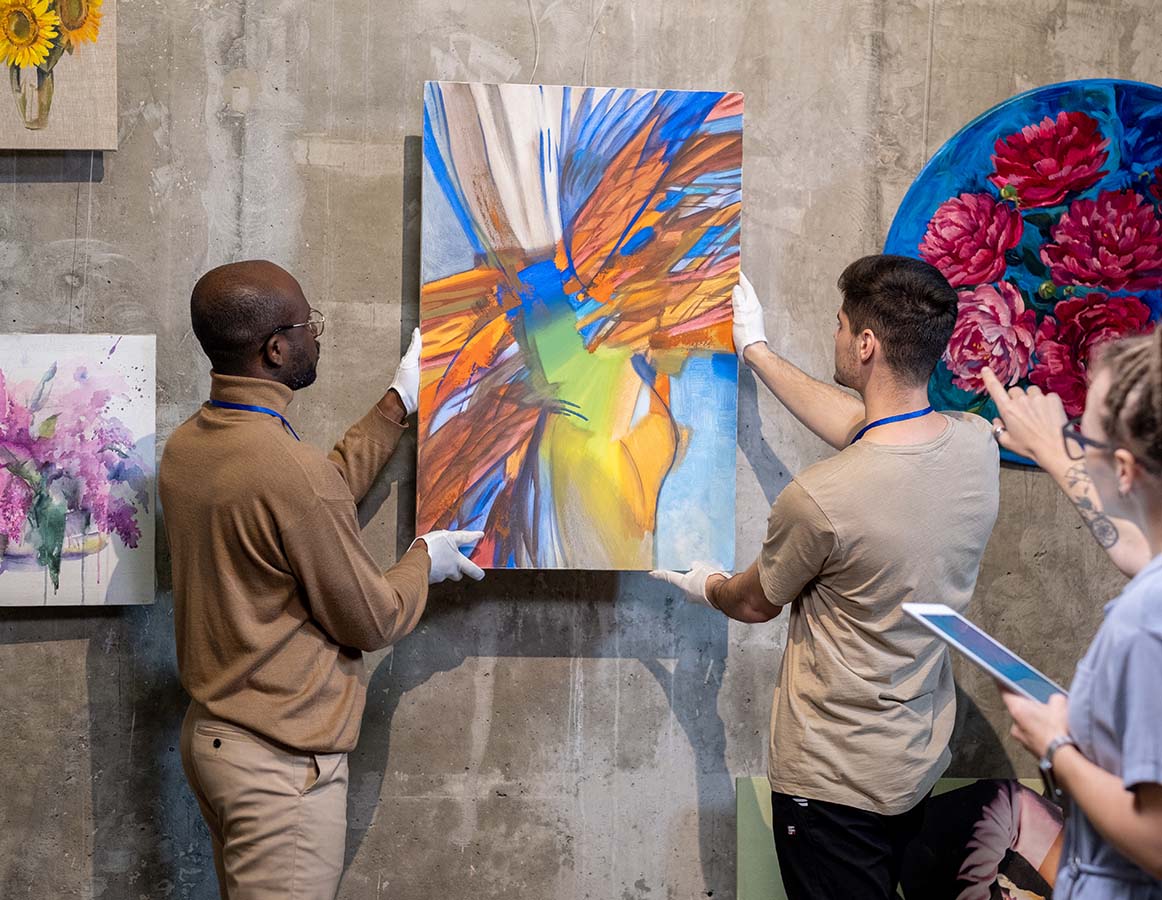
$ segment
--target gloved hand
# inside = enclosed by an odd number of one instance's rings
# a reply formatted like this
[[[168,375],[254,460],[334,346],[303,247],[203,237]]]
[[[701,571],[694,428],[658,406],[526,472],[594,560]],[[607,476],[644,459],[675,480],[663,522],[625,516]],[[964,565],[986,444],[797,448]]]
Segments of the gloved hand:
[[[388,390],[394,389],[399,396],[408,415],[415,413],[418,407],[418,400],[420,377],[420,357],[422,346],[420,331],[418,327],[413,330],[412,338],[407,350],[401,360],[394,379]]]
[[[708,563],[700,562],[694,562],[689,572],[683,573],[674,571],[656,570],[649,573],[651,577],[668,583],[678,588],[684,592],[688,601],[697,603],[716,608],[707,595],[707,582],[712,575],[721,575],[725,578],[730,576]]]
[[[461,552],[461,548],[466,548],[469,553],[484,535],[483,531],[446,531],[442,530],[428,533],[417,538],[412,546],[422,541],[426,546],[431,561],[429,584],[435,584],[447,580],[460,581],[463,575],[478,581],[484,578],[484,571]]]
[[[733,326],[732,330],[736,353],[743,362],[746,347],[756,343],[765,343],[767,339],[764,325],[763,312],[754,288],[744,274],[740,271],[739,282],[732,291]]]

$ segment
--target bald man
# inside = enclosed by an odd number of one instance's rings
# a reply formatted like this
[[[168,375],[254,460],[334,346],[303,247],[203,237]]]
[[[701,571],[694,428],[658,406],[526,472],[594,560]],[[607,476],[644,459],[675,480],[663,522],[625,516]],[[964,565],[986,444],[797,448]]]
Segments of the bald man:
[[[182,730],[181,751],[186,774],[209,828],[222,898],[233,900],[333,900],[341,877],[346,833],[347,754],[358,741],[367,677],[360,652],[383,648],[412,631],[424,610],[429,583],[484,575],[459,549],[476,544],[481,532],[436,532],[419,537],[396,565],[383,572],[362,542],[355,508],[395,449],[418,402],[420,343],[418,329],[388,391],[327,455],[301,439],[286,415],[295,392],[315,382],[324,317],[310,306],[292,275],[270,262],[252,261],[217,267],[199,280],[190,299],[193,330],[213,366],[210,399],[168,440],[159,472],[159,490],[172,560],[176,643],[181,682],[192,699]]]

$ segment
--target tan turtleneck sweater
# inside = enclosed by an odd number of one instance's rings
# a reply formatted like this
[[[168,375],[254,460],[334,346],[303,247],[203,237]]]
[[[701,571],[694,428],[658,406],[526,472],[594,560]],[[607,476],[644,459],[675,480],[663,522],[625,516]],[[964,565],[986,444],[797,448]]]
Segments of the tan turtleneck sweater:
[[[355,424],[329,454],[294,438],[278,418],[262,413],[204,406],[169,437],[159,471],[159,495],[172,559],[176,642],[181,681],[188,693],[212,714],[302,752],[349,752],[357,742],[365,699],[367,675],[360,651],[384,648],[412,630],[422,614],[427,598],[430,560],[424,547],[412,548],[389,570],[383,573],[362,542],[355,508],[396,446],[405,429],[374,408]],[[272,381],[213,374],[211,399],[265,407],[285,415],[293,395],[289,388]]]

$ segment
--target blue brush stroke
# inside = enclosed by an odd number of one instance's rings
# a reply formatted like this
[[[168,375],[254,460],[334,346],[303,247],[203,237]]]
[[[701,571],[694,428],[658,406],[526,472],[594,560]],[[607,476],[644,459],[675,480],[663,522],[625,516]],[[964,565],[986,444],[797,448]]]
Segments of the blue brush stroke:
[[[474,268],[479,249],[465,232],[449,200],[446,192],[438,182],[426,155],[423,162],[423,244],[421,256],[422,282],[426,284]]]
[[[632,235],[624,244],[620,252],[623,255],[629,256],[641,249],[655,237],[655,230],[651,225],[640,229]]]
[[[451,162],[447,119],[441,92],[437,82],[426,82],[424,92],[423,142],[423,155],[463,230],[464,236],[477,253],[484,254],[486,250],[477,233],[466,201]],[[425,218],[425,231],[428,222]]]
[[[681,372],[670,379],[670,410],[677,424],[685,428],[689,439],[683,457],[666,476],[658,496],[655,539],[655,564],[660,568],[687,568],[693,560],[705,561],[729,571],[733,569],[737,406],[737,359],[733,353],[694,352],[685,362]]]
[[[657,374],[656,370],[641,353],[635,354],[631,357],[631,363],[636,373],[648,387],[653,388],[656,382]]]

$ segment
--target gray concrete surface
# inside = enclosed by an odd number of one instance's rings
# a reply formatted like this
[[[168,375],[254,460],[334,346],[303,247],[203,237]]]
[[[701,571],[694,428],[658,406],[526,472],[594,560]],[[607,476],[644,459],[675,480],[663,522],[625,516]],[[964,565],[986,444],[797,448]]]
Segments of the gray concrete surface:
[[[740,0],[731,4],[687,0],[400,0],[385,4],[347,0],[122,0],[119,153],[0,156],[0,329],[15,331],[157,332],[159,340],[159,438],[163,438],[206,396],[209,369],[188,329],[187,292],[205,268],[234,258],[266,256],[294,270],[328,319],[320,381],[294,404],[295,425],[321,445],[332,440],[383,391],[417,311],[421,82],[427,78],[743,89],[746,93],[744,266],[768,299],[768,326],[776,346],[815,374],[829,377],[836,277],[847,260],[880,247],[894,209],[928,154],[972,116],[1019,90],[1072,77],[1106,76],[1162,81],[1156,0],[958,0]],[[733,776],[763,772],[767,714],[785,627],[745,627],[673,600],[643,576],[501,573],[479,588],[440,590],[417,634],[376,658],[363,739],[352,761],[350,864],[341,897],[645,900],[734,896]],[[182,778],[175,745],[184,702],[175,674],[166,555],[161,549],[157,605],[133,610],[0,610],[0,897],[213,898],[208,839]],[[1005,470],[1001,516],[980,580],[974,615],[1063,681],[1121,581],[1043,474]],[[769,502],[795,470],[823,456],[823,447],[745,378],[740,405],[737,537],[742,564],[760,539]],[[1004,734],[993,689],[965,671],[953,775],[1000,775],[1032,768]],[[411,536],[414,450],[383,477],[367,535],[385,564]]]

